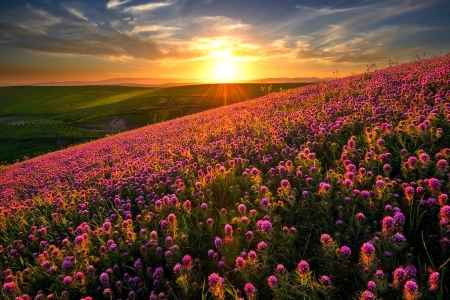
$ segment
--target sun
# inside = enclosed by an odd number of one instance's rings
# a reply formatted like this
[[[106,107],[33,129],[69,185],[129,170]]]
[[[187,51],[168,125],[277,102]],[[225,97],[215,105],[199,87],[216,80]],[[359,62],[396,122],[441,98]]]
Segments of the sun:
[[[237,74],[237,66],[232,61],[228,60],[223,60],[225,61],[221,61],[214,65],[213,70],[213,75],[216,81],[227,82],[232,81],[234,80]]]

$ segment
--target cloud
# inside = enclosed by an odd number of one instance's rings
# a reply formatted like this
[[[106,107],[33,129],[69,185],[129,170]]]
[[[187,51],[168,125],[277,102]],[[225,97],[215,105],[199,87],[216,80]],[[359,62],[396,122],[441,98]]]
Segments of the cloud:
[[[80,12],[73,8],[66,8],[66,9],[69,13],[77,18],[87,21],[89,20]]]
[[[111,0],[107,3],[107,7],[108,9],[115,8],[122,5],[127,3],[131,1],[132,0],[126,0],[122,1],[118,0]]]
[[[173,5],[173,2],[158,2],[156,3],[149,3],[135,6],[131,6],[124,9],[125,12],[129,12],[136,13],[145,11],[149,11],[157,9],[157,8],[169,6]]]
[[[130,31],[128,32],[131,34],[136,34],[142,32],[161,31],[168,31],[175,30],[179,30],[182,28],[173,27],[169,27],[157,25],[144,25],[142,26],[137,26]]]

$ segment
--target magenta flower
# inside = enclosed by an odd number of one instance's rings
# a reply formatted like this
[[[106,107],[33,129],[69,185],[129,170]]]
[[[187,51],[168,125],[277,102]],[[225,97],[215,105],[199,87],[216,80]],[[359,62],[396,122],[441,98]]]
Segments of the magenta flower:
[[[235,262],[236,266],[238,269],[242,269],[244,267],[246,263],[245,259],[240,256],[238,257],[237,257]]]
[[[418,294],[418,290],[419,290],[418,286],[416,282],[412,280],[410,280],[406,282],[404,286],[404,294],[406,299],[408,300],[412,300],[417,298]]]
[[[268,283],[269,287],[274,288],[276,287],[277,283],[277,279],[276,277],[272,275],[273,276],[269,276],[268,281]]]
[[[244,291],[248,297],[250,299],[254,299],[256,295],[257,289],[250,283],[246,283],[244,287]]]
[[[440,273],[438,272],[434,272],[432,273],[431,273],[428,280],[429,286],[429,290],[433,292],[437,291],[439,289],[440,281]]]
[[[443,206],[440,210],[440,215],[442,219],[448,222],[450,222],[450,206],[448,205]]]
[[[303,260],[299,262],[297,266],[297,270],[301,277],[302,276],[306,276],[310,271],[309,264],[305,261]]]

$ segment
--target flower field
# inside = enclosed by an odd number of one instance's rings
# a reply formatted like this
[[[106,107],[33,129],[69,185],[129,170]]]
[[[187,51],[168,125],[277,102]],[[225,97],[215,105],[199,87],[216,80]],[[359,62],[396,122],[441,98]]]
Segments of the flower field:
[[[449,174],[450,146],[450,55],[439,57],[278,93],[131,131],[8,166],[0,172],[0,285],[3,299],[350,299],[450,299],[450,189]]]

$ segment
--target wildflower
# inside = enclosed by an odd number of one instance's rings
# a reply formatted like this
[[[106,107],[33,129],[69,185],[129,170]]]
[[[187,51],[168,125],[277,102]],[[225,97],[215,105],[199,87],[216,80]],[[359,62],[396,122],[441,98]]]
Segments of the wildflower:
[[[163,274],[163,268],[161,267],[157,267],[152,275],[152,278],[155,279],[159,277]]]
[[[320,240],[322,245],[325,246],[330,246],[328,245],[332,244],[333,240],[329,234],[322,234]]]
[[[232,236],[233,232],[233,229],[231,225],[230,224],[226,224],[224,227],[225,233],[230,236]]]
[[[257,290],[251,283],[246,283],[244,287],[244,291],[248,297],[248,299],[255,299]]]
[[[266,198],[262,198],[260,202],[262,206],[266,209],[269,207],[270,203],[268,199]]]
[[[378,269],[377,271],[376,269],[375,276],[378,280],[382,280],[384,276],[384,272],[382,270]]]
[[[221,238],[220,237],[216,237],[214,243],[216,247],[218,250],[222,247],[223,243]]]
[[[250,240],[253,238],[254,234],[252,231],[247,231],[246,236],[247,239]]]
[[[356,214],[356,219],[359,221],[361,221],[365,219],[366,218],[364,214],[361,212],[360,212]]]
[[[267,244],[263,241],[259,242],[257,245],[257,249],[259,250],[263,250],[267,248]]]
[[[428,181],[428,186],[431,191],[433,191],[439,189],[440,185],[440,181],[438,179],[434,178],[430,178]]]
[[[349,258],[351,255],[351,249],[347,246],[342,246],[340,249],[340,253],[342,257],[347,258]]]
[[[106,273],[101,273],[99,279],[100,277],[100,281],[103,286],[106,286],[109,282],[109,275]]]
[[[402,230],[406,220],[404,215],[401,211],[397,211],[394,213],[394,217],[393,217],[396,229],[398,230]]]
[[[434,272],[432,273],[431,273],[428,280],[429,286],[429,291],[435,292],[436,291],[439,289],[440,279],[440,273],[438,272]]]
[[[240,214],[245,214],[246,212],[246,206],[243,204],[239,204],[238,206],[238,210]]]
[[[211,291],[215,297],[219,297],[220,299],[222,298],[224,293],[222,289],[221,288],[225,280],[216,273],[213,273],[208,276],[208,283]]]
[[[242,269],[245,265],[246,264],[245,260],[241,257],[239,257],[241,256],[237,257],[235,263],[236,263],[236,267],[239,269]]]
[[[84,280],[84,275],[83,273],[79,271],[79,272],[76,273],[74,277],[75,280],[81,282]]]
[[[376,287],[376,283],[373,281],[369,281],[367,284],[367,290],[371,291],[371,292],[375,291]]]
[[[290,184],[288,180],[284,179],[283,179],[280,184],[281,184],[282,189],[286,190],[287,189],[290,187]]]
[[[110,288],[105,288],[103,291],[103,295],[106,297],[110,297],[112,294],[112,292]]]
[[[182,263],[185,268],[189,270],[192,268],[192,259],[190,255],[186,254],[187,255],[184,255],[182,259]]]
[[[276,277],[272,275],[273,276],[269,276],[268,281],[268,283],[269,287],[274,288],[276,287],[277,283],[277,279]]]
[[[297,270],[301,277],[303,277],[309,274],[310,270],[309,268],[309,264],[305,261],[303,260],[299,262],[297,266]]]
[[[272,231],[272,223],[270,221],[266,220],[260,220],[257,222],[257,226],[259,226],[261,230],[262,233],[267,233],[271,231]]]
[[[440,159],[439,161],[438,159],[437,165],[436,163],[438,169],[444,169],[448,167],[448,161],[444,159]]]
[[[280,264],[278,264],[276,268],[276,272],[281,275],[285,274],[286,273],[286,269],[285,269],[284,265]]]
[[[395,288],[398,288],[400,284],[402,284],[406,278],[406,275],[404,269],[401,267],[400,267],[396,269],[393,274],[394,280],[393,284]]]
[[[170,224],[175,224],[177,219],[175,215],[172,213],[168,215],[167,220]]]
[[[361,255],[363,263],[367,266],[369,266],[374,258],[375,258],[375,248],[372,244],[367,242],[368,243],[364,243],[361,248]]]
[[[331,284],[330,283],[330,279],[327,275],[323,275],[322,277],[321,275],[321,280],[322,284],[327,285]]]
[[[413,265],[409,265],[404,268],[405,271],[405,275],[407,279],[414,279],[416,277],[417,271],[416,267]]]
[[[375,299],[375,295],[370,291],[369,290],[365,290],[361,295],[361,296],[360,300],[373,300]]]
[[[443,206],[440,210],[440,215],[442,219],[448,222],[450,222],[450,206],[448,205]]]
[[[63,280],[63,283],[64,285],[68,285],[73,282],[71,281],[73,280],[71,276],[65,276]]]
[[[392,238],[394,242],[398,243],[396,244],[401,244],[405,242],[406,242],[406,238],[400,233],[396,233]]]
[[[416,282],[411,280],[410,280],[406,282],[404,286],[404,295],[406,300],[412,300],[417,299],[418,295],[418,286]]]
[[[391,216],[387,216],[383,218],[382,223],[382,233],[385,235],[389,234],[393,231],[395,226],[395,222],[394,218],[390,217]]]
[[[3,285],[3,291],[7,294],[14,294],[17,289],[17,287],[14,281],[10,281],[12,282],[8,282]]]
[[[225,280],[216,273],[213,273],[208,276],[208,283],[210,287],[217,287],[221,285],[224,281]]]
[[[411,200],[413,198],[415,191],[413,187],[409,186],[405,188],[405,195],[407,199],[407,200]]]

